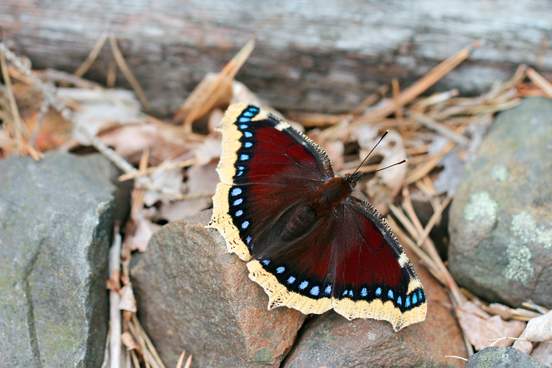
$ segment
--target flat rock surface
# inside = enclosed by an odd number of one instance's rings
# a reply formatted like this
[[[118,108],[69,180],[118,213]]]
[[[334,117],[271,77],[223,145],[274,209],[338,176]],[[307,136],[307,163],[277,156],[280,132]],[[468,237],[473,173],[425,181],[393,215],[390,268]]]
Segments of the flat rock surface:
[[[285,308],[279,308],[271,311],[267,310],[268,298],[260,286],[249,280],[246,265],[234,255],[227,253],[222,237],[213,229],[204,229],[210,214],[202,213],[201,217],[185,222],[174,222],[164,227],[153,236],[145,253],[141,255],[131,271],[132,280],[139,304],[140,318],[159,351],[166,366],[175,366],[179,355],[183,350],[193,355],[195,367],[256,367],[277,366],[293,344],[297,332],[305,317],[299,312]]]
[[[110,182],[116,171],[103,157],[96,155],[81,157],[58,153],[48,155],[38,163],[29,158],[13,157],[0,162],[0,367],[99,367],[103,359],[107,326],[107,293],[105,289],[107,274],[107,257],[113,225],[116,187]]]
[[[545,366],[539,363],[528,355],[513,348],[508,348],[491,347],[482,350],[472,356],[466,365],[466,368],[545,368]]]
[[[541,98],[529,98],[515,108],[500,114],[481,146],[475,160],[468,166],[465,178],[461,184],[452,205],[449,227],[451,242],[449,250],[449,267],[456,280],[471,291],[488,300],[505,302],[511,305],[517,305],[529,299],[544,306],[552,307],[552,158],[552,101]]]
[[[463,367],[463,363],[459,360],[444,357],[448,355],[467,356],[459,327],[449,308],[450,302],[445,291],[425,270],[421,265],[417,264],[417,270],[428,296],[428,309],[426,321],[406,327],[396,334],[388,322],[373,320],[355,320],[350,322],[333,312],[329,312],[308,322],[303,328],[301,336],[293,350],[286,360],[285,368],[304,368],[317,367],[336,368],[361,367]]]

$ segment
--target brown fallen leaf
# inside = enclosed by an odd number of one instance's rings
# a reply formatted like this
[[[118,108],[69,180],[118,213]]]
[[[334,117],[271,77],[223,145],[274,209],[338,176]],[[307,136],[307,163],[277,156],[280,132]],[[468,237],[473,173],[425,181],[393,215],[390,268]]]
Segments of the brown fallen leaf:
[[[543,342],[552,340],[552,311],[529,320],[525,329],[521,335],[519,340],[514,343],[514,348],[515,348],[526,353],[531,353],[534,342]]]
[[[481,350],[486,347],[492,346],[505,347],[510,346],[515,338],[519,337],[525,327],[525,323],[518,321],[504,321],[499,315],[491,316],[480,308],[475,304],[471,302],[466,302],[456,308],[456,313],[460,324],[469,342],[474,346],[476,350]]]
[[[407,171],[407,165],[403,164],[382,171],[378,171],[372,179],[370,179],[366,185],[366,190],[374,206],[382,213],[387,213],[388,206],[399,192],[404,182]],[[400,162],[406,158],[406,152],[402,138],[400,134],[393,130],[389,130],[387,135],[373,151],[372,156],[381,158],[377,168],[382,168]],[[365,125],[358,126],[353,129],[353,135],[357,137],[358,143],[360,147],[359,160],[362,160],[373,148],[380,138],[380,136],[377,128]]]
[[[221,146],[220,137],[207,137],[201,144],[193,149],[193,151],[196,161],[195,167],[206,165],[212,161],[216,160],[220,157],[221,151]]]
[[[170,159],[180,156],[187,152],[189,148],[181,142],[178,144],[166,140],[157,126],[150,124],[139,124],[135,125],[124,126],[101,133],[100,137],[103,142],[114,149],[119,154],[131,162],[138,162],[142,152],[149,149],[151,157],[151,164],[155,166],[164,161]]]

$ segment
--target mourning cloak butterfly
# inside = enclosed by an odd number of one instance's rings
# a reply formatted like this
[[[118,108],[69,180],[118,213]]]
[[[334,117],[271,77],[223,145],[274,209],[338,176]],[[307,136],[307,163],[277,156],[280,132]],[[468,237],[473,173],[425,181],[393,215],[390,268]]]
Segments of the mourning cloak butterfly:
[[[282,120],[252,105],[234,104],[225,113],[222,124],[222,153],[217,170],[220,178],[213,200],[214,209],[209,227],[218,229],[225,239],[228,250],[247,262],[249,277],[263,287],[269,298],[269,309],[281,306],[293,307],[305,314],[311,313],[320,314],[332,308],[347,319],[371,318],[389,321],[396,330],[425,319],[427,305],[424,290],[406,254],[382,217],[370,204],[351,196],[351,192],[358,180],[358,176],[335,177],[326,153],[316,144]]]

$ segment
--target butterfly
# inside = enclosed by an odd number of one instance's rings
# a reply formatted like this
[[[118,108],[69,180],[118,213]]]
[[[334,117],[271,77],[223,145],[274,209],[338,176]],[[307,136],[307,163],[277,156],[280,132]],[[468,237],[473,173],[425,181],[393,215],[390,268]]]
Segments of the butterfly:
[[[247,263],[249,278],[259,284],[269,297],[268,309],[284,306],[296,309],[305,314],[320,314],[332,309],[349,320],[357,318],[370,318],[389,321],[397,332],[405,326],[425,320],[427,306],[425,293],[412,265],[398,241],[380,214],[370,204],[350,195],[361,175],[335,176],[330,161],[323,149],[285,121],[256,106],[238,103],[229,106],[222,120],[222,151],[217,170],[220,179],[213,197],[213,213],[208,227],[217,229],[224,238],[228,250]]]

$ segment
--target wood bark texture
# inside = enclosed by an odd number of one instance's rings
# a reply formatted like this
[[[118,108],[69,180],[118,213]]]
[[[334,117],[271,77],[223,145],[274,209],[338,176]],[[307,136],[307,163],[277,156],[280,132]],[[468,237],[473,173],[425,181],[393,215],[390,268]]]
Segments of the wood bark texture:
[[[543,0],[493,1],[448,0],[376,1],[346,0],[315,1],[189,0],[137,0],[111,1],[59,0],[55,1],[1,0],[0,5],[0,28],[3,40],[17,52],[29,56],[35,67],[74,71],[83,61],[101,35],[107,33],[115,35],[130,67],[142,84],[154,112],[164,114],[173,112],[206,73],[219,70],[246,41],[255,36],[257,47],[237,77],[272,105],[279,108],[330,112],[347,111],[379,86],[396,78],[405,86],[425,73],[440,61],[477,40],[481,40],[481,45],[468,61],[438,84],[437,89],[457,88],[469,92],[477,92],[489,87],[495,81],[508,78],[519,63],[531,64],[549,78],[552,72],[552,2]],[[87,76],[100,81],[104,80],[112,58],[107,45]],[[128,86],[119,75],[121,85]]]

